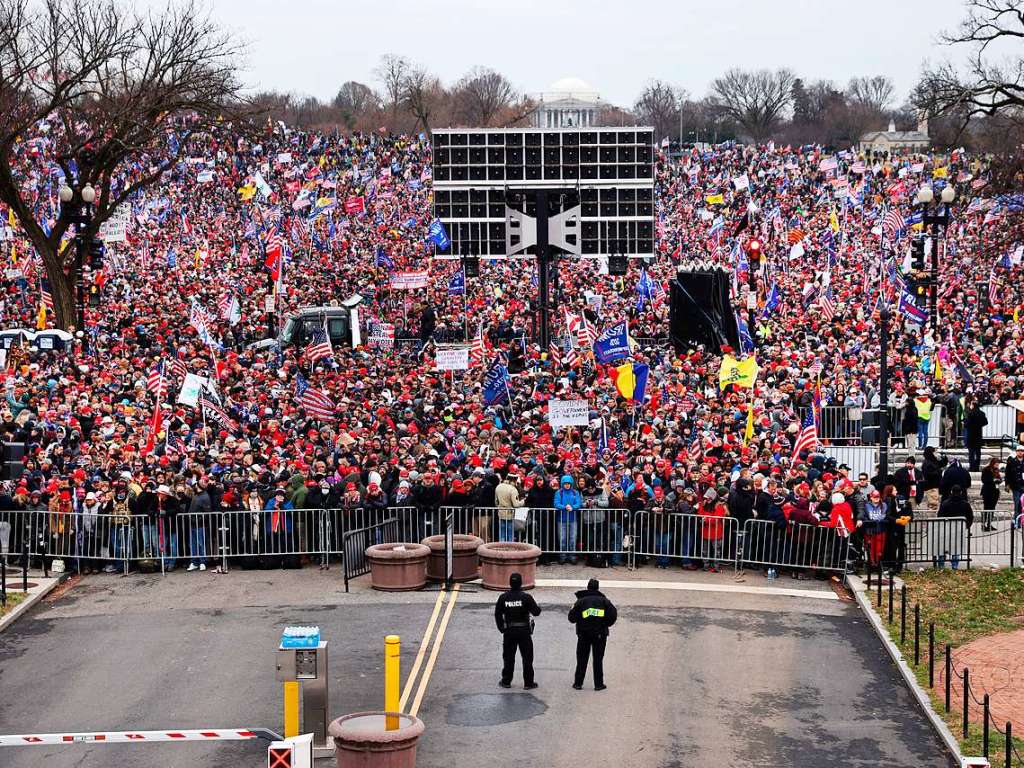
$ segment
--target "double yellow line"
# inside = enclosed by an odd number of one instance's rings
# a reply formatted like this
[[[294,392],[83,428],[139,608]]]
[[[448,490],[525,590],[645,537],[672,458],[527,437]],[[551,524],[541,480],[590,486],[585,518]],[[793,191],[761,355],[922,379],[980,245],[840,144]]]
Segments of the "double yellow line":
[[[443,638],[455,606],[460,586],[456,584],[452,592],[441,591],[438,595],[421,644],[399,701],[399,711],[406,712],[406,707],[422,666],[423,670],[408,714],[417,715],[438,656]],[[447,595],[451,595],[439,625],[437,621]],[[430,647],[433,640],[429,656],[425,667],[422,665],[429,645]],[[437,630],[436,637],[434,634],[435,626]]]

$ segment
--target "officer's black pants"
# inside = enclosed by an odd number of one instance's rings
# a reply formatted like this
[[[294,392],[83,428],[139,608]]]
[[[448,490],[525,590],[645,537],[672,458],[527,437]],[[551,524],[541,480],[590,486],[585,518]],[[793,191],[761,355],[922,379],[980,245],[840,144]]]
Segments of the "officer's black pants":
[[[603,670],[603,658],[605,651],[607,636],[597,637],[577,636],[577,663],[575,673],[575,685],[582,685],[585,679],[589,656],[593,651],[593,674],[595,686],[600,686],[604,685]]]
[[[534,681],[533,654],[533,644],[529,629],[506,629],[503,635],[503,666],[501,678],[502,683],[511,684],[514,674],[516,654],[517,649],[522,656],[524,685],[531,685]]]

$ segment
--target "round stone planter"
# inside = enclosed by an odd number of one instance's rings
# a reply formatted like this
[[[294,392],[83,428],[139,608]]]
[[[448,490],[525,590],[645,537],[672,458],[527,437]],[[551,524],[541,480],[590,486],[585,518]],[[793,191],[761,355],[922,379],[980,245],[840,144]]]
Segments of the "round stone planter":
[[[423,588],[426,583],[426,562],[431,550],[427,546],[416,543],[375,544],[367,548],[365,555],[371,566],[371,584],[374,589],[385,591],[411,591]]]
[[[385,730],[387,712],[362,712],[344,716],[331,722],[327,733],[333,738],[337,768],[415,768],[417,743],[424,730],[424,723],[415,716],[398,713],[399,727],[395,730]]]
[[[477,551],[483,540],[476,536],[468,534],[453,534],[453,579],[457,582],[462,582],[474,580],[479,577],[479,560]],[[430,554],[427,565],[427,578],[436,581],[444,581],[446,569],[445,558],[445,535],[435,535],[423,539],[421,543],[430,548]]]
[[[542,550],[535,545],[519,542],[493,542],[482,544],[478,549],[481,565],[481,575],[484,587],[491,590],[502,591],[509,589],[509,577],[514,572],[521,573],[524,589],[532,589],[535,585],[536,566]]]

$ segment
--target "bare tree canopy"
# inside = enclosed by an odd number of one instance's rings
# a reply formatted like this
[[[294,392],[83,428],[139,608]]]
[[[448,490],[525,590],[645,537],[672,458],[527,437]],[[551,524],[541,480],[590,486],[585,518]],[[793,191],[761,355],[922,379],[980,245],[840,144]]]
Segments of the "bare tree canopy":
[[[999,45],[1015,49],[1024,37],[1024,0],[969,0],[967,16],[956,32],[944,35],[944,41],[952,45],[964,45],[971,49],[964,72],[948,62],[926,68],[912,98],[916,105],[930,114],[961,114],[965,123],[975,116],[990,116],[1009,111],[1017,111],[1024,107],[1024,59],[1018,54],[1005,57],[1006,50],[1000,50]]]
[[[872,77],[853,78],[849,81],[846,91],[846,98],[851,103],[865,107],[880,113],[887,110],[894,97],[895,89],[891,80],[887,77],[879,75]]]
[[[374,74],[384,87],[384,91],[387,98],[387,105],[391,113],[392,120],[394,120],[405,96],[405,87],[412,68],[411,62],[404,57],[393,54],[385,54],[375,69]]]
[[[756,142],[767,138],[782,118],[792,98],[792,89],[795,77],[791,71],[784,69],[749,72],[738,69],[730,69],[721,77],[714,80],[711,85],[712,97],[722,113],[736,121]]]
[[[474,67],[456,83],[453,94],[457,111],[462,120],[469,125],[484,127],[490,126],[500,114],[507,110],[518,99],[518,95],[509,80],[503,75],[491,69],[483,67]]]
[[[381,105],[381,100],[378,94],[370,87],[362,83],[354,81],[347,81],[342,85],[333,101],[333,106],[341,111],[344,120],[351,125],[355,117],[369,111],[379,109]]]
[[[169,7],[162,13],[139,14],[111,0],[0,0],[0,199],[10,207],[41,257],[52,289],[58,325],[68,327],[74,320],[74,270],[69,262],[74,248],[58,250],[70,225],[69,214],[56,204],[56,184],[43,189],[35,182],[52,174],[24,151],[25,141],[37,138],[48,143],[50,150],[37,156],[55,155],[64,179],[80,187],[90,183],[97,191],[94,218],[85,236],[91,236],[122,202],[139,190],[156,182],[177,152],[167,144],[167,129],[187,113],[193,130],[203,130],[238,105],[239,84],[236,75],[242,50],[191,2]]]
[[[409,69],[402,83],[402,103],[415,118],[418,125],[422,125],[424,131],[429,132],[431,118],[438,108],[446,100],[446,94],[440,80],[422,67],[414,67]]]
[[[658,137],[675,136],[678,131],[678,127],[681,104],[688,96],[685,89],[677,88],[660,80],[654,79],[649,81],[634,103],[633,110],[640,123],[653,126]]]

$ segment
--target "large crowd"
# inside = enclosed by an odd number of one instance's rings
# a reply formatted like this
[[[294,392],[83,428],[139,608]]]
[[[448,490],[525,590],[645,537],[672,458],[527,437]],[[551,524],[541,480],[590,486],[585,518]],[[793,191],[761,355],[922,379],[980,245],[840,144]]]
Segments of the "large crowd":
[[[64,350],[8,353],[0,432],[27,447],[22,473],[3,484],[0,509],[48,511],[47,537],[65,525],[96,534],[83,520],[98,513],[160,519],[191,512],[380,506],[553,508],[561,497],[557,547],[567,560],[583,542],[584,508],[671,512],[827,526],[863,535],[867,557],[877,559],[914,507],[962,513],[963,483],[941,482],[944,468],[859,478],[809,445],[794,453],[807,409],[845,405],[851,415],[879,404],[879,306],[892,305],[889,403],[909,435],[942,403],[951,433],[964,431],[974,406],[1021,396],[1017,204],[986,192],[987,163],[964,152],[882,158],[810,147],[725,146],[656,153],[657,253],[645,269],[658,288],[637,292],[640,270],[633,265],[625,278],[606,276],[596,260],[560,260],[558,334],[571,338],[556,357],[533,334],[536,293],[529,261],[484,261],[461,295],[448,290],[458,261],[432,261],[430,147],[428,137],[305,133],[272,126],[258,139],[244,139],[225,126],[214,132],[173,137],[178,159],[159,182],[133,197],[126,241],[108,244],[100,306],[87,308],[83,332]],[[712,261],[734,274],[734,303],[748,325],[759,370],[753,387],[719,386],[720,350],[676,349],[667,343],[668,284],[677,268]],[[897,311],[914,223],[914,193],[923,182],[954,185],[958,193],[940,250],[938,330]],[[328,356],[311,357],[305,345],[253,345],[300,308],[334,304],[361,295],[362,345],[334,344]],[[0,327],[36,329],[40,316],[42,268],[16,220],[0,205],[5,231]],[[633,337],[632,360],[650,370],[644,403],[621,396],[611,364],[598,363],[565,316],[582,318],[597,331],[625,320]],[[56,210],[59,175],[45,134],[19,144],[13,167],[41,217]],[[437,342],[483,343],[469,371],[435,371]],[[552,429],[545,404],[551,399],[588,401],[590,424]],[[495,359],[512,369],[504,399],[485,402],[484,376]],[[205,376],[214,410],[178,401],[186,374]],[[429,269],[427,288],[392,290],[390,272]],[[204,541],[177,541],[175,556],[204,567]],[[267,267],[267,248],[279,237],[284,261],[276,283]],[[368,343],[372,326],[393,325],[395,341]],[[508,512],[482,535],[514,537]],[[330,412],[312,412],[300,391],[308,385]],[[749,240],[760,240],[764,259],[749,259]]]

